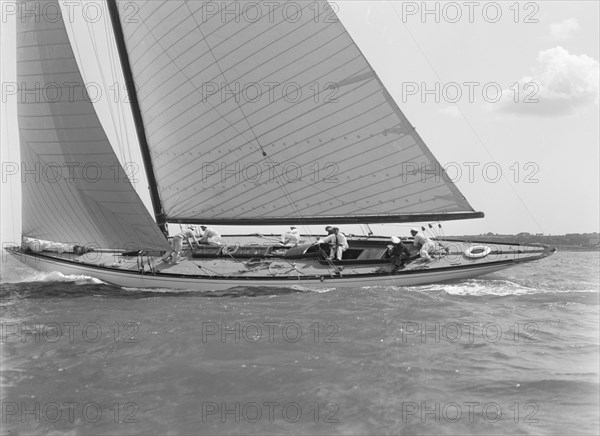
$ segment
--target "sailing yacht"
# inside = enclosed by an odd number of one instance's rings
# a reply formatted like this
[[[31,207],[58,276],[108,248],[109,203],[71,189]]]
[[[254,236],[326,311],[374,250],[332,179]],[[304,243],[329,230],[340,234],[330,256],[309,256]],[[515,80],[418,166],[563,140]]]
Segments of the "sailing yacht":
[[[162,254],[171,249],[165,234],[168,224],[251,225],[410,223],[481,218],[456,187],[381,82],[326,0],[305,2],[119,1],[108,2],[119,62],[127,82],[132,111],[152,201],[152,215],[141,201],[105,132],[89,97],[73,91],[84,84],[57,0],[19,2],[21,13],[17,22],[18,113],[22,166],[54,177],[23,177],[22,245],[8,251],[37,270],[89,275],[120,286],[215,290],[239,286],[298,286],[308,288],[355,286],[403,286],[474,277],[549,256],[554,250],[542,245],[494,244],[436,238],[431,262],[416,257],[397,270],[389,259],[389,237],[348,236],[349,247],[342,260],[331,261],[313,235],[302,235],[297,246],[282,245],[269,236],[256,234],[225,236],[221,246],[188,247],[178,265],[161,261]],[[32,90],[49,82],[57,91],[49,98],[32,98]]]

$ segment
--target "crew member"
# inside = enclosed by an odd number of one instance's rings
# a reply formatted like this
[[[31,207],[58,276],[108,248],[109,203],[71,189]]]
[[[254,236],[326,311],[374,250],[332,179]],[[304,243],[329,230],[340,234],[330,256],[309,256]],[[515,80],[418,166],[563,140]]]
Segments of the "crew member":
[[[297,245],[300,241],[300,235],[298,229],[294,226],[290,226],[290,230],[282,235],[281,242],[285,245],[289,244],[293,246]]]
[[[200,244],[207,244],[215,246],[219,246],[222,245],[221,236],[218,232],[211,228],[201,225],[201,227],[203,234],[199,241]]]
[[[416,228],[411,228],[410,232],[414,239],[413,245],[419,249],[419,255],[423,261],[432,261],[430,254],[435,251],[435,244],[421,232]]]
[[[194,226],[189,226],[189,227],[173,237],[171,244],[172,250],[164,255],[161,259],[166,262],[170,260],[172,264],[177,264],[179,261],[180,254],[182,250],[184,238],[191,248],[193,248],[192,239],[198,246],[199,242],[194,233]]]
[[[348,249],[349,245],[345,236],[343,233],[339,232],[339,228],[333,227],[332,229],[333,233],[326,237],[322,240],[318,240],[317,243],[330,243],[330,253],[329,260],[342,260],[342,253]]]
[[[388,253],[391,262],[394,266],[392,272],[397,270],[403,268],[406,263],[410,258],[411,254],[408,248],[401,242],[400,238],[393,236],[391,239],[392,246],[389,246]]]

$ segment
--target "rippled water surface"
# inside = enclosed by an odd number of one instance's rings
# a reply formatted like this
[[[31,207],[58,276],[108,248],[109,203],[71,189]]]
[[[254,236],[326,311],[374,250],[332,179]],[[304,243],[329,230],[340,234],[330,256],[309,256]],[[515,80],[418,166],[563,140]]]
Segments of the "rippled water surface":
[[[550,258],[473,280],[407,288],[323,289],[317,292],[286,288],[236,288],[221,292],[188,292],[116,288],[90,278],[37,273],[9,259],[2,262],[2,434],[497,434],[599,434],[598,406],[599,253],[558,253]]]

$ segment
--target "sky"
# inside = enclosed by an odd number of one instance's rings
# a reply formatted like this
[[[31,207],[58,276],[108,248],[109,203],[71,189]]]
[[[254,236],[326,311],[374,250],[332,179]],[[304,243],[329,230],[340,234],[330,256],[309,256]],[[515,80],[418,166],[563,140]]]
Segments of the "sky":
[[[458,2],[340,1],[332,3],[343,23],[402,110],[475,210],[484,212],[486,218],[443,223],[445,235],[493,233],[514,234],[521,232],[552,234],[599,232],[600,169],[599,104],[599,1],[488,2]],[[15,82],[15,25],[10,3],[2,0],[1,35],[2,110],[0,135],[2,159],[1,212],[2,242],[20,241],[20,192],[18,175],[9,174],[10,164],[19,162],[16,97],[8,91]],[[91,22],[83,19],[84,4],[75,1],[67,28],[70,35],[78,34],[78,61],[88,65],[83,72],[85,82],[124,83],[114,68],[106,68],[109,51],[100,53],[92,47],[90,36],[93,32],[97,47],[109,47],[105,11]],[[130,162],[136,158],[135,136],[127,106],[103,97],[95,107],[120,158]],[[375,234],[408,235],[408,225],[371,225]],[[221,233],[252,232],[282,233],[286,226],[247,229],[221,226]],[[142,179],[136,186],[141,197],[150,205],[145,183]],[[307,226],[301,232],[320,231],[322,226]],[[358,226],[342,226],[346,232],[360,232]]]

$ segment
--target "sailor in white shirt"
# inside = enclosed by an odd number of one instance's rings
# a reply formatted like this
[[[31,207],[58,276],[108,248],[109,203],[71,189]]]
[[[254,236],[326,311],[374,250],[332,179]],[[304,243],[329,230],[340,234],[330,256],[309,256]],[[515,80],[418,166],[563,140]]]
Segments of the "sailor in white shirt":
[[[203,234],[199,241],[200,244],[207,244],[215,246],[219,246],[222,245],[221,240],[221,236],[218,232],[211,228],[207,227],[203,225],[199,227],[201,227]]]
[[[179,260],[179,257],[183,247],[183,241],[185,238],[190,247],[192,247],[192,239],[197,245],[199,242],[194,233],[194,226],[189,226],[189,227],[173,237],[171,242],[172,250],[164,255],[161,259],[166,262],[170,259],[173,264],[177,264]]]
[[[342,253],[348,249],[349,245],[345,236],[343,233],[339,232],[339,228],[333,226],[333,233],[328,236],[322,240],[317,241],[318,244],[325,243],[330,243],[331,249],[329,259],[333,260],[335,259],[342,260]]]
[[[410,232],[414,239],[413,245],[419,249],[420,258],[426,261],[430,261],[431,259],[430,255],[435,249],[435,243],[428,238],[421,232],[416,228],[411,228]]]
[[[290,244],[294,246],[298,244],[300,241],[300,235],[298,230],[295,226],[291,226],[289,231],[283,234],[281,238],[281,243],[284,244]]]

